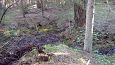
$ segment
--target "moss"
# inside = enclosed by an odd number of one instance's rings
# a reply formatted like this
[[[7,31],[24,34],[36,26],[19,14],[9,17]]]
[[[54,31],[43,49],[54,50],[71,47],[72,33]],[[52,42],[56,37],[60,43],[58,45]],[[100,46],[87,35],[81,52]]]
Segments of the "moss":
[[[115,55],[110,56],[104,55],[102,55],[94,54],[95,57],[98,62],[102,64],[100,65],[115,65]]]

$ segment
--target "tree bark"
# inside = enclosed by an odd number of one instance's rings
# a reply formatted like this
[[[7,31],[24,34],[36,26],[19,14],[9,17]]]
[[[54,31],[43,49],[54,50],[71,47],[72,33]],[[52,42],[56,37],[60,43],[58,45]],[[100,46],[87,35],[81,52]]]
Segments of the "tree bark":
[[[42,6],[41,0],[37,0],[37,8],[41,8]]]
[[[40,8],[42,11],[42,17],[44,14],[44,0],[37,0],[37,6],[38,10]]]
[[[85,9],[80,5],[76,3],[74,3],[74,14],[75,26],[74,24],[75,28],[82,27],[83,27],[86,22],[86,20],[85,22],[86,18]]]
[[[41,6],[42,10],[41,8],[42,12],[42,16],[44,16],[44,0],[41,0],[41,4],[42,8]]]
[[[0,3],[0,11],[4,8],[3,7],[1,0]],[[2,12],[0,12],[0,13],[1,13]]]
[[[89,54],[92,50],[92,46],[93,40],[92,42],[93,38],[93,32],[94,18],[94,0],[88,0],[86,14],[86,29],[85,34],[84,47],[84,51],[89,52]]]
[[[27,4],[26,0],[21,0],[21,4],[20,2],[21,6],[21,10],[24,18],[26,18],[27,11],[28,7],[27,9]]]

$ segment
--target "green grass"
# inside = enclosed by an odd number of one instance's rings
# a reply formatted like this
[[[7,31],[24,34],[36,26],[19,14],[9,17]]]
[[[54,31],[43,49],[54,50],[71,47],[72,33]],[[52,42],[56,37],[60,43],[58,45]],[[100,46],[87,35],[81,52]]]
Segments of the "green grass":
[[[76,52],[80,52],[83,51],[77,48],[68,47],[67,45],[63,44],[65,42],[59,42],[59,45],[49,45],[51,44],[43,46],[45,47],[47,52],[53,52],[64,51],[68,51],[68,50]],[[105,55],[101,55],[94,53],[93,54],[93,55],[96,60],[97,61],[101,64],[99,65],[115,65],[115,55],[109,56]],[[93,52],[95,52],[94,49]]]
[[[56,45],[53,45],[49,44],[44,46],[46,50],[46,52],[49,51],[47,52],[52,52],[65,51],[69,50],[77,52],[75,51],[82,51],[78,48],[74,48],[67,46],[65,42],[60,42]]]
[[[101,62],[101,65],[115,65],[115,55],[110,56],[104,55],[102,55],[94,54],[96,59],[100,64]]]
[[[4,33],[5,36],[10,37],[14,36],[18,36],[20,32],[20,30],[5,30]]]

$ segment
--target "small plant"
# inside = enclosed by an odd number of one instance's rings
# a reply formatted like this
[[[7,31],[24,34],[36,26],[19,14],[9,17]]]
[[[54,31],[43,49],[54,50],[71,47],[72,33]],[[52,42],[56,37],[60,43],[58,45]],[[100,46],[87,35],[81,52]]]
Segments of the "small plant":
[[[18,36],[20,31],[18,30],[6,30],[5,32],[4,30],[4,35],[8,37],[9,37],[12,36],[10,37],[14,36]]]
[[[115,59],[115,55],[111,56],[102,55],[94,54],[96,59],[99,63],[102,63],[99,65],[115,65],[114,61],[115,63],[115,61],[114,57]]]
[[[115,41],[115,36],[113,36],[112,39],[112,41]]]

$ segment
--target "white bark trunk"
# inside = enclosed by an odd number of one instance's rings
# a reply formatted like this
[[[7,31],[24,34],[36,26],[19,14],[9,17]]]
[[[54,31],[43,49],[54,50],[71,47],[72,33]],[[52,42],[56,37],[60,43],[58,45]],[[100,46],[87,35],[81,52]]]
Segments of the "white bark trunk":
[[[94,0],[88,0],[86,12],[86,28],[85,35],[84,46],[84,50],[87,52],[91,52],[92,50],[92,46],[93,40],[92,42],[93,38],[93,32],[94,18]]]

